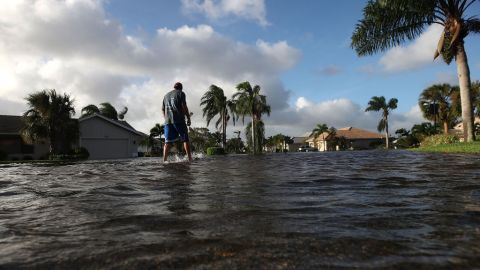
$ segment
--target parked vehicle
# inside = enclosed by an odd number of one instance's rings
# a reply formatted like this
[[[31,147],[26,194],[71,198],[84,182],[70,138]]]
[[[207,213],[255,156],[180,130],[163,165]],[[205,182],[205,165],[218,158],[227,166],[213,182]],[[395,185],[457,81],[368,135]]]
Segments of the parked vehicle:
[[[309,146],[310,145],[305,145],[300,147],[299,147],[298,151],[301,152],[317,152],[318,150],[317,148]]]

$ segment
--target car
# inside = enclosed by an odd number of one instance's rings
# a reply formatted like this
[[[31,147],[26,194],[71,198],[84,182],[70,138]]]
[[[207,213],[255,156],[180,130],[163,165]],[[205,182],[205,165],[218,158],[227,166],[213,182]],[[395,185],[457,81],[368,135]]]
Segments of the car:
[[[318,151],[318,149],[314,147],[312,147],[308,145],[304,145],[304,146],[299,147],[298,151],[301,152],[314,152]]]

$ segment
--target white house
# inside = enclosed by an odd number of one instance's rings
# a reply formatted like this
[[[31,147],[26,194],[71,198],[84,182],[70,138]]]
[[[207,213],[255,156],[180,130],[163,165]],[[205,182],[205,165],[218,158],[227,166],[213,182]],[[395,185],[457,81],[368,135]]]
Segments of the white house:
[[[79,129],[80,131],[79,146],[87,149],[90,155],[88,159],[114,159],[138,157],[138,146],[144,135],[143,133],[137,131],[125,121],[117,121],[98,114],[90,115],[79,119]]]

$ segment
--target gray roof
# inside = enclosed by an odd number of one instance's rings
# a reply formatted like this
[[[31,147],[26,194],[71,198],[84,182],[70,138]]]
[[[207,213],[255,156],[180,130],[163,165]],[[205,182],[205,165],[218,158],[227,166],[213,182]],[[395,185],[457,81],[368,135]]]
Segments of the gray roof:
[[[24,125],[23,121],[21,116],[4,115],[0,115],[0,134],[20,134],[20,132]]]
[[[111,119],[100,114],[99,114],[96,113],[89,116],[83,117],[78,120],[80,122],[96,117],[97,117],[113,124],[117,126],[125,129],[140,136],[144,137],[146,134],[143,133],[136,130],[129,124],[125,121],[122,121]]]

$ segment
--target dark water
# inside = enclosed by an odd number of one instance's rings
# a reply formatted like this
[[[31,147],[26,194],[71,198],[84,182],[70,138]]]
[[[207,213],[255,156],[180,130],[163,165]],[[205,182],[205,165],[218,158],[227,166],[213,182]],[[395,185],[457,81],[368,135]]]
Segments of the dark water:
[[[258,157],[234,156],[200,159],[191,164],[162,164],[159,159],[141,159],[80,163],[61,166],[37,165],[0,165],[0,268],[89,269],[177,269],[181,268],[204,269],[370,269],[480,269],[480,156],[466,155],[435,155],[396,151],[361,152],[277,154]]]

